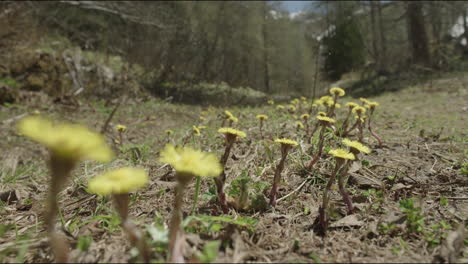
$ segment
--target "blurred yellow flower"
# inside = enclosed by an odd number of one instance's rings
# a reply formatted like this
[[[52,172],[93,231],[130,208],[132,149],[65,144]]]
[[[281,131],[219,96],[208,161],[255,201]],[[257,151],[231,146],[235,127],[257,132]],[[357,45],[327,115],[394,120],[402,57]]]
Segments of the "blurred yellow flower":
[[[361,106],[356,106],[358,107],[354,107],[352,111],[354,114],[361,115],[365,113],[366,112],[366,108],[365,108]]]
[[[139,189],[145,186],[148,182],[148,176],[145,170],[137,168],[127,167],[121,168],[106,172],[91,179],[88,187],[90,192],[95,193],[100,195],[117,194],[123,194],[131,192]]]
[[[169,130],[165,130],[165,133],[168,135],[172,135],[174,132],[172,130],[168,129]]]
[[[351,109],[352,109],[359,106],[359,105],[353,102],[350,102],[346,103],[346,106]]]
[[[304,127],[303,123],[300,121],[296,121],[295,123],[297,128],[299,128],[303,129]]]
[[[339,158],[345,159],[354,160],[355,158],[354,154],[349,152],[349,151],[342,149],[333,149],[329,151],[329,154],[333,155],[334,157]]]
[[[359,98],[360,101],[366,104],[368,104],[370,101],[365,98],[361,98],[363,97]]]
[[[343,89],[336,87],[330,89],[330,94],[338,96],[340,96],[340,97],[345,95],[345,91]]]
[[[310,118],[310,115],[308,114],[303,114],[302,116],[301,114],[301,119],[302,119],[306,120]]]
[[[277,109],[281,109],[280,110],[284,109],[284,106],[282,105],[277,105]]]
[[[268,100],[268,104],[273,105],[274,105],[274,101],[272,100]]]
[[[358,151],[358,152],[362,152],[368,154],[370,153],[370,149],[368,147],[357,141],[352,141],[346,138],[342,140],[343,144],[349,147]]]
[[[375,109],[378,105],[379,107],[379,103],[377,102],[370,102],[364,106],[369,109]]]
[[[42,113],[38,110],[34,110],[33,113],[35,115],[39,115]]]
[[[319,116],[326,116],[328,115],[324,112],[320,111],[318,113]]]
[[[193,176],[208,177],[217,177],[221,173],[223,169],[218,159],[214,154],[210,153],[205,153],[198,150],[193,149],[189,147],[179,148],[181,147],[176,148],[171,144],[167,144],[161,153],[160,162],[167,163],[171,165],[175,169],[177,173],[185,174],[189,174]]]
[[[78,125],[66,123],[55,125],[50,121],[41,117],[35,116],[29,116],[20,120],[17,125],[18,132],[31,139],[48,147],[51,152],[60,157],[76,161],[83,160],[93,160],[103,162],[109,162],[113,157],[113,152],[106,143],[105,138],[101,135],[91,131],[85,127]]]
[[[246,134],[243,132],[242,131],[231,128],[221,128],[217,131],[220,133],[233,135],[242,138],[246,137]]]
[[[324,116],[317,116],[317,119],[321,120],[319,121],[324,121],[330,123],[335,123],[335,120],[331,118]]]
[[[261,115],[257,115],[256,118],[262,120],[267,120],[268,118],[268,116],[260,114]]]
[[[295,110],[296,112],[296,107],[294,105],[290,104],[289,106],[288,104],[288,109],[294,112]]]
[[[303,101],[306,101],[308,99],[306,97],[302,96],[299,98]]]
[[[231,117],[235,117],[234,116],[230,111],[226,110],[224,112],[227,117],[227,118]]]
[[[233,116],[231,116],[226,120],[231,121],[235,123],[239,122],[238,121],[238,118]]]
[[[201,135],[199,128],[195,126],[191,127],[193,128],[193,131],[194,135],[199,136]]]
[[[116,130],[119,132],[125,132],[127,128],[126,126],[119,124],[116,126]]]
[[[284,138],[280,138],[282,139],[275,139],[274,141],[275,143],[279,143],[283,145],[296,146],[299,144],[296,141]]]
[[[337,109],[342,107],[341,106],[339,103],[336,103],[335,105],[335,109],[336,107]]]

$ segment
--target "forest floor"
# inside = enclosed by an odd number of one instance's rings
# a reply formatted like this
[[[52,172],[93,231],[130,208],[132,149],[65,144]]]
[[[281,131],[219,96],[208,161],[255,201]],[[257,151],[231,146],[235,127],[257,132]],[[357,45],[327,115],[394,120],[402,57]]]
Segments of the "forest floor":
[[[258,206],[256,210],[232,211],[223,215],[214,202],[213,180],[203,180],[197,210],[192,214],[194,182],[190,184],[184,199],[184,228],[186,232],[185,256],[187,260],[210,259],[219,262],[429,262],[455,257],[461,262],[468,262],[467,237],[464,229],[468,212],[468,162],[467,157],[468,77],[466,73],[425,83],[369,99],[380,103],[374,117],[374,129],[385,141],[381,149],[366,130],[364,141],[372,150],[350,174],[349,189],[356,207],[355,214],[348,215],[336,187],[332,189],[330,228],[324,238],[314,231],[323,190],[333,166],[333,159],[325,153],[313,170],[307,170],[304,165],[310,158],[313,147],[303,130],[296,130],[294,116],[271,105],[227,109],[240,119],[233,127],[245,131],[248,136],[234,145],[233,152],[227,164],[227,192],[231,200],[236,198],[240,178],[249,177],[250,197],[265,198],[273,178],[275,167],[280,158],[280,147],[272,143],[276,137],[288,137],[301,143],[288,156],[278,196],[280,200],[275,208]],[[152,249],[151,259],[155,262],[164,262],[167,256],[167,226],[173,206],[174,173],[170,166],[158,162],[159,152],[168,142],[189,145],[222,155],[224,139],[217,131],[221,124],[224,109],[172,104],[156,99],[144,101],[130,99],[117,110],[106,133],[110,145],[119,136],[114,128],[118,123],[128,126],[121,145],[112,144],[117,155],[111,163],[82,162],[74,171],[72,178],[58,198],[61,212],[57,225],[71,245],[73,262],[133,262],[138,261],[123,232],[109,198],[89,194],[86,190],[88,179],[107,170],[123,166],[139,166],[150,174],[149,186],[131,195],[130,216],[145,233],[145,237]],[[15,126],[18,119],[38,109],[43,116],[80,123],[99,131],[114,107],[102,101],[78,99],[79,104],[54,103],[47,99],[42,102],[34,100],[27,104],[0,106],[0,199],[0,261],[5,262],[51,262],[54,258],[48,245],[43,218],[44,204],[49,182],[46,149],[16,133]],[[265,114],[269,116],[264,126],[265,139],[261,139],[256,114]],[[326,144],[325,150],[338,146],[341,140],[331,137]],[[192,125],[205,125],[199,137],[193,136]],[[401,200],[414,198],[414,206],[401,207]],[[337,119],[342,120],[346,114],[344,107],[337,111]],[[214,239],[221,242],[219,249],[209,245]],[[340,104],[358,99],[340,98]],[[165,129],[173,129],[174,135],[165,134]],[[200,119],[201,111],[206,111],[205,120]],[[311,142],[316,142],[317,133]],[[298,110],[296,116],[304,114]]]

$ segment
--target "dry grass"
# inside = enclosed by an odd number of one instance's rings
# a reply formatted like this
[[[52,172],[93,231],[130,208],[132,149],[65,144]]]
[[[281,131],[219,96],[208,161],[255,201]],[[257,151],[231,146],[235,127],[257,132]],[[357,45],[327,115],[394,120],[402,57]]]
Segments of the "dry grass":
[[[365,140],[374,152],[364,157],[363,167],[351,174],[349,187],[358,211],[351,217],[346,215],[345,208],[337,191],[332,191],[333,220],[332,227],[324,238],[314,233],[314,223],[316,219],[324,185],[333,164],[325,155],[314,171],[308,171],[303,167],[309,159],[311,145],[303,137],[303,132],[296,133],[292,116],[280,113],[272,106],[230,109],[240,120],[237,126],[248,134],[247,138],[235,145],[232,155],[227,164],[228,194],[234,180],[242,176],[251,178],[252,195],[261,194],[260,185],[272,182],[275,166],[280,158],[279,147],[272,144],[271,139],[282,136],[300,141],[300,146],[291,152],[288,158],[278,198],[291,195],[279,201],[277,207],[254,211],[231,212],[225,219],[238,219],[237,223],[211,219],[193,221],[185,227],[188,234],[185,254],[188,260],[200,252],[207,241],[219,239],[222,243],[215,262],[431,262],[440,252],[442,245],[429,246],[427,234],[409,234],[398,203],[403,199],[413,197],[422,211],[424,230],[430,233],[433,225],[444,221],[452,226],[440,232],[446,234],[464,222],[468,214],[467,177],[460,171],[466,162],[466,123],[468,78],[464,77],[441,80],[372,98],[381,104],[376,113],[374,128],[384,138],[385,148],[376,148],[376,143],[366,132]],[[168,104],[161,101],[152,100],[146,102],[134,101],[121,106],[111,123],[112,129],[117,123],[128,126],[123,147],[114,146],[119,155],[112,163],[104,165],[86,161],[74,171],[74,178],[59,197],[63,218],[58,221],[73,249],[73,262],[131,262],[137,260],[122,231],[109,199],[88,194],[86,188],[88,179],[108,169],[128,165],[134,165],[148,169],[151,180],[149,186],[141,192],[132,195],[131,215],[142,229],[162,232],[167,225],[172,208],[174,179],[172,170],[157,161],[158,153],[168,141],[191,145],[222,155],[223,139],[216,131],[221,123],[218,116],[224,109],[216,108],[208,109],[207,121],[199,121],[200,107]],[[47,169],[44,159],[47,150],[15,134],[13,118],[37,109],[52,117],[82,123],[98,131],[113,107],[105,107],[103,102],[83,100],[77,109],[58,104],[4,106],[0,107],[1,137],[0,193],[14,191],[17,199],[0,203],[0,258],[4,262],[48,262],[54,260],[45,238],[42,215],[48,179]],[[206,179],[203,183],[197,215],[219,215],[221,211],[210,199],[210,191],[215,185]],[[167,244],[156,239],[150,232],[146,235],[153,248],[152,260],[165,261]],[[256,114],[265,114],[270,117],[264,126],[265,140],[260,140]],[[186,194],[184,212],[190,213],[193,191],[193,183]],[[191,126],[203,124],[207,126],[200,137],[191,137]],[[108,130],[109,143],[118,138],[117,132]],[[164,132],[167,128],[175,131],[169,139]],[[257,224],[251,224],[242,217],[251,217]],[[459,260],[467,262],[467,250]],[[394,223],[386,232],[380,227]],[[85,241],[92,237],[92,243],[87,247]],[[303,188],[293,193],[304,182]],[[448,204],[440,203],[447,198]]]

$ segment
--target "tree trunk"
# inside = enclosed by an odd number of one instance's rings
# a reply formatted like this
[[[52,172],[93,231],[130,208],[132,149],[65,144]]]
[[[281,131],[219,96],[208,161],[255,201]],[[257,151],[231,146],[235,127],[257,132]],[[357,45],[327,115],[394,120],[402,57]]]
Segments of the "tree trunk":
[[[376,2],[371,0],[370,2],[369,0],[370,5],[370,9],[371,27],[372,48],[372,52],[373,52],[372,56],[374,59],[376,65],[380,65],[380,57],[378,43],[376,15]]]
[[[409,1],[407,4],[408,35],[409,39],[411,52],[412,56],[412,64],[420,64],[426,66],[430,66],[430,56],[428,44],[428,39],[425,27],[423,13],[423,3],[416,1]]]
[[[270,88],[269,69],[269,64],[268,49],[268,45],[267,24],[267,19],[268,13],[267,4],[265,1],[263,4],[263,23],[262,27],[263,45],[263,58],[264,78],[264,82],[265,90],[268,94],[270,92]]]
[[[388,60],[387,51],[387,43],[385,25],[383,21],[382,10],[382,2],[379,0],[378,3],[377,11],[379,26],[380,43],[381,47],[380,56],[380,65],[378,66],[378,70],[380,74],[388,72],[387,71]]]

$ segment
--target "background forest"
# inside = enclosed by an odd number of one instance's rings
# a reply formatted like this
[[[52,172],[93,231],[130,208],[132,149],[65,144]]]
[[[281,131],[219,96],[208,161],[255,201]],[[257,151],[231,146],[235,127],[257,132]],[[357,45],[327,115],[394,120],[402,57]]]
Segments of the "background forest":
[[[155,95],[166,97],[172,95],[174,99],[191,103],[214,101],[223,94],[237,95],[229,103],[244,103],[265,101],[263,93],[289,96],[302,95],[314,97],[326,90],[331,83],[344,79],[339,85],[349,89],[355,95],[381,92],[385,89],[398,89],[403,83],[433,73],[459,70],[466,66],[467,49],[467,3],[460,1],[423,2],[377,1],[310,1],[302,12],[288,13],[280,1],[249,2],[237,1],[200,1],[194,2],[172,1],[145,2],[135,1],[55,1],[51,2],[1,2],[0,9],[5,10],[0,18],[6,27],[2,27],[0,36],[7,41],[9,34],[22,34],[15,31],[15,18],[20,14],[23,24],[27,23],[27,32],[41,32],[36,38],[29,33],[27,41],[39,42],[54,54],[61,54],[72,46],[70,58],[78,68],[86,58],[103,65],[111,65],[112,73],[125,73]],[[14,52],[4,50],[1,55],[3,68],[8,69],[18,58]],[[75,69],[76,74],[72,74],[68,66],[68,73],[79,76],[72,79],[77,90],[85,83],[83,69]],[[97,92],[88,83],[85,93],[94,95],[104,93],[102,84]],[[0,75],[19,80],[14,69]],[[100,56],[83,56],[82,52],[97,51]],[[110,62],[114,57],[121,63]]]

